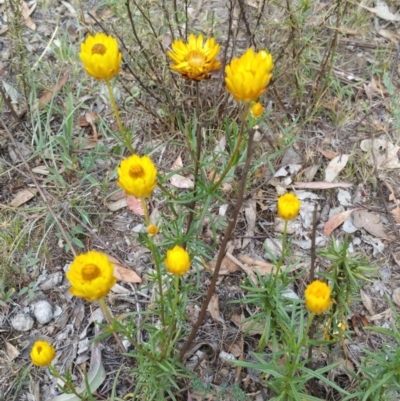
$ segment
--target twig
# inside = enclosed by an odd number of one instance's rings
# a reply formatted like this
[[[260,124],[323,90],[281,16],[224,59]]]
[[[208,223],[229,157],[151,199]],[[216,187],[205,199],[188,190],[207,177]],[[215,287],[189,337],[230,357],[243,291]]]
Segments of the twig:
[[[182,349],[179,356],[179,361],[182,361],[188,349],[192,343],[203,321],[207,311],[208,306],[215,289],[222,261],[225,254],[227,244],[236,225],[236,223],[243,201],[247,178],[251,162],[253,150],[253,139],[255,130],[251,129],[249,133],[246,161],[239,186],[238,195],[229,225],[225,231],[219,252],[215,268],[205,300],[202,305],[201,311],[197,320],[186,343]]]
[[[317,207],[315,204],[313,212],[313,224],[312,228],[311,245],[311,262],[309,278],[309,279],[311,283],[314,279],[315,266],[316,254],[316,235],[317,211]]]

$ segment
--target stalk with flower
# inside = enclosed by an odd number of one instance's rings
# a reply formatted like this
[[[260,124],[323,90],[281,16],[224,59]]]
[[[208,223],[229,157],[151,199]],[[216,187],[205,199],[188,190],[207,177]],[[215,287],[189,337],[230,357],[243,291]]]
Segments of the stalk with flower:
[[[118,110],[113,91],[111,87],[110,80],[119,73],[121,67],[122,55],[119,49],[117,40],[114,37],[106,35],[102,33],[98,33],[93,36],[89,35],[81,45],[81,50],[79,55],[87,74],[100,81],[104,81],[107,87],[113,111],[117,120],[118,126],[124,140],[125,144],[130,151],[133,152],[132,145],[129,136],[124,127]]]

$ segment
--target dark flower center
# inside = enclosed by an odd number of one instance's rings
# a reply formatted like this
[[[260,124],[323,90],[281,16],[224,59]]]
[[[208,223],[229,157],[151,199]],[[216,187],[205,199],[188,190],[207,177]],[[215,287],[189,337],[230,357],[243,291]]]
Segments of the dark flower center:
[[[100,277],[101,273],[100,269],[96,265],[92,264],[88,264],[84,266],[82,270],[82,276],[85,281],[91,281],[95,279],[96,278]]]
[[[97,54],[104,55],[106,53],[107,49],[103,44],[99,43],[96,43],[92,48],[92,56],[93,54]]]
[[[141,165],[132,165],[129,170],[129,174],[132,179],[136,179],[141,178],[145,175],[145,172]]]

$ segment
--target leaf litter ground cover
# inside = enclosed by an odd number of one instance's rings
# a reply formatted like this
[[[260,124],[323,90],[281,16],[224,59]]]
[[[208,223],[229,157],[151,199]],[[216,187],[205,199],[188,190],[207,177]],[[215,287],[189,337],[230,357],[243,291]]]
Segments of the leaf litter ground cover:
[[[71,246],[83,253],[93,248],[109,254],[118,281],[106,298],[110,310],[127,329],[140,328],[132,341],[120,335],[121,344],[134,355],[132,344],[152,344],[152,327],[161,327],[156,313],[160,290],[154,283],[155,267],[151,252],[141,238],[146,231],[143,204],[118,189],[116,169],[129,152],[120,140],[107,86],[85,76],[78,55],[81,43],[89,32],[101,32],[101,26],[128,46],[120,45],[125,61],[113,90],[125,126],[133,132],[132,145],[139,154],[150,154],[164,180],[148,203],[150,223],[161,230],[154,238],[155,245],[164,246],[168,230],[165,221],[184,229],[186,222],[167,208],[167,197],[191,193],[196,182],[188,145],[197,133],[189,117],[196,107],[195,85],[167,73],[169,62],[159,46],[169,50],[174,39],[193,32],[222,43],[220,57],[224,65],[251,46],[271,52],[274,59],[273,81],[261,99],[266,111],[254,130],[255,152],[239,217],[228,243],[204,321],[182,363],[195,376],[188,378],[175,365],[178,387],[163,395],[180,399],[291,399],[295,387],[305,399],[399,399],[398,390],[391,363],[397,356],[400,257],[399,238],[399,51],[397,4],[369,2],[361,6],[345,2],[278,5],[261,1],[196,2],[174,14],[174,9],[148,2],[130,2],[137,31],[132,30],[126,5],[111,1],[104,5],[84,4],[83,17],[78,3],[62,2],[56,7],[49,3],[22,2],[23,24],[14,22],[18,1],[0,3],[1,26],[2,122],[0,129],[1,209],[1,272],[0,283],[2,354],[0,361],[2,398],[76,400],[76,394],[61,394],[57,386],[63,383],[47,370],[32,368],[28,354],[37,339],[51,342],[58,353],[53,364],[64,378],[68,370],[79,394],[90,388],[94,399],[164,399],[132,371],[146,361],[123,356],[114,337],[107,332],[105,317],[98,305],[71,297],[65,273],[73,259]],[[196,250],[193,270],[183,281],[189,297],[181,316],[184,328],[175,350],[179,353],[194,326],[210,284],[224,232],[231,219],[245,160],[238,158],[239,169],[228,173],[216,199],[196,206],[197,238],[207,245]],[[200,133],[207,149],[201,173],[211,181],[218,180],[235,146],[233,132],[226,130],[226,116],[239,123],[237,107],[228,96],[222,96],[223,69],[205,82],[200,102],[205,123]],[[312,325],[314,345],[298,350],[287,338],[307,326],[301,308],[312,265],[316,276],[329,282],[336,296],[330,312],[319,316]],[[287,223],[276,217],[276,198],[292,190],[301,201],[300,215]],[[56,216],[51,216],[28,170],[32,172]],[[282,235],[285,231],[291,242],[291,252],[282,256]],[[159,101],[173,95],[170,105],[185,111],[180,117]],[[160,31],[149,37],[145,14]],[[156,65],[158,59],[163,68],[136,70],[135,65]],[[163,286],[173,288],[175,282],[164,275]],[[17,142],[16,146],[10,140],[6,126]],[[134,394],[140,383],[143,395]],[[90,341],[102,335],[101,343]],[[56,220],[64,227],[65,237]]]

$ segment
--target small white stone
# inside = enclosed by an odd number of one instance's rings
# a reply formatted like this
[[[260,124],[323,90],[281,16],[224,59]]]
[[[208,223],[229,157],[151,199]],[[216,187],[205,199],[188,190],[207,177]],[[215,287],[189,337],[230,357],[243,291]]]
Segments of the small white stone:
[[[12,318],[11,323],[12,327],[17,331],[27,331],[31,329],[33,327],[34,321],[31,316],[27,315],[23,313],[18,313]]]
[[[43,301],[39,301],[33,305],[33,312],[39,324],[45,324],[49,323],[52,319],[53,318],[53,314],[52,307],[48,301],[42,300]]]
[[[231,361],[236,359],[234,355],[230,353],[224,352],[226,351],[221,351],[219,355],[220,360],[226,363],[230,363]]]

